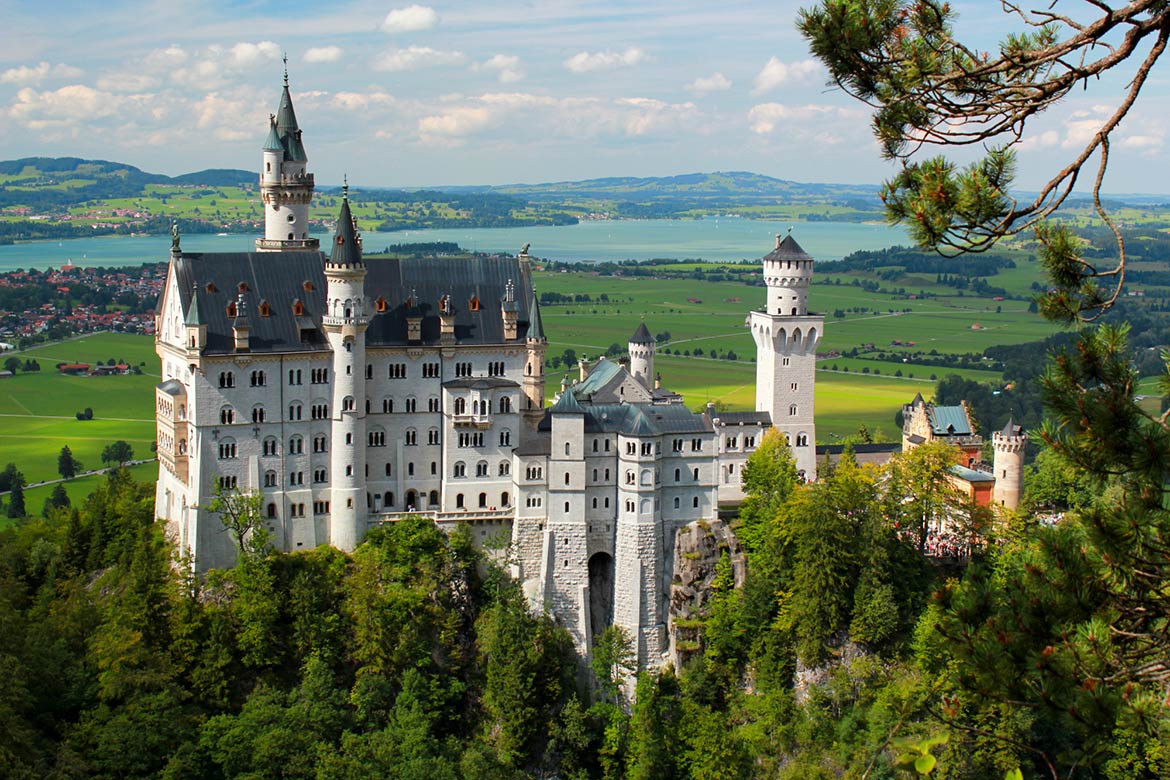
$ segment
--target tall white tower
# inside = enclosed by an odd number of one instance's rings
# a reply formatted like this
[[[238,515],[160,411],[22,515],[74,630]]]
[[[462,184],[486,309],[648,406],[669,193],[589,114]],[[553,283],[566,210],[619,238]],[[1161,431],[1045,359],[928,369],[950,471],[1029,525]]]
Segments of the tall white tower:
[[[1021,427],[1010,419],[1003,430],[993,433],[992,439],[994,454],[993,464],[995,480],[993,492],[993,503],[1014,510],[1018,508],[1022,492],[1024,458],[1028,437]]]
[[[318,239],[310,237],[308,231],[308,211],[314,188],[314,176],[307,171],[307,158],[290,96],[286,57],[283,89],[278,113],[270,116],[270,126],[262,153],[262,165],[259,183],[265,218],[265,236],[256,240],[257,251],[316,251],[320,248]]]
[[[629,339],[628,344],[628,352],[630,359],[630,373],[648,389],[654,389],[654,359],[656,347],[656,341],[643,322]]]
[[[814,262],[790,235],[784,238],[778,235],[775,249],[763,258],[763,274],[767,289],[766,309],[752,311],[748,321],[757,349],[756,410],[770,412],[773,427],[786,436],[795,457],[797,467],[809,481],[816,478],[814,403],[816,349],[824,327],[823,316],[809,313],[807,309],[808,290],[812,278]]]
[[[367,513],[365,483],[366,448],[365,335],[369,319],[364,293],[364,280],[366,273],[360,241],[348,203],[346,187],[333,241],[331,254],[325,265],[327,303],[322,325],[333,352],[331,452],[330,544],[344,551],[353,551],[364,535]]]

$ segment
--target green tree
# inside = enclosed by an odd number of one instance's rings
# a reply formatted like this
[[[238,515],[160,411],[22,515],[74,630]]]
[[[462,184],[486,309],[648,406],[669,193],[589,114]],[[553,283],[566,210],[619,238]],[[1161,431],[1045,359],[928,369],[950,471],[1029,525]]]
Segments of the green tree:
[[[103,448],[101,456],[103,463],[110,465],[117,465],[124,464],[133,459],[133,450],[130,444],[123,440],[117,440]],[[88,408],[86,411],[87,419],[92,418],[92,414]]]
[[[748,551],[758,550],[762,543],[761,535],[800,481],[791,448],[782,434],[773,428],[764,433],[755,452],[751,454],[742,470],[743,489],[746,497],[741,508],[740,519],[735,532]]]
[[[610,702],[617,702],[620,698],[620,689],[625,680],[636,671],[636,658],[633,641],[628,632],[620,626],[610,625],[594,638],[590,666],[603,699]]]
[[[213,499],[207,503],[207,509],[210,513],[218,515],[221,523],[235,543],[242,558],[254,558],[262,556],[269,550],[269,533],[262,516],[263,495],[257,491],[243,491],[217,484]],[[102,460],[106,459],[105,452]]]
[[[69,497],[62,484],[58,483],[45,501],[42,513],[43,517],[49,517],[53,510],[61,508],[69,508],[71,503]]]
[[[73,455],[68,445],[64,445],[59,453],[57,466],[59,474],[65,479],[71,479],[82,469],[82,465]]]
[[[22,364],[19,358],[13,356],[8,358],[4,362],[4,369],[13,373],[15,373],[20,370]]]
[[[7,516],[10,518],[24,518],[27,514],[25,505],[23,483],[23,476],[21,475],[11,486],[9,494],[9,499],[7,509]]]

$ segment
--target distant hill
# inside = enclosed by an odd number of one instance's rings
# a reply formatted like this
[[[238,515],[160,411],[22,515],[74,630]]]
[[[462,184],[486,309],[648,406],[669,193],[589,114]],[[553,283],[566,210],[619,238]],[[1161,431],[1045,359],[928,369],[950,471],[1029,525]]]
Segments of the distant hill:
[[[775,202],[778,198],[790,202],[820,202],[854,200],[876,203],[878,185],[850,185],[801,183],[749,172],[733,171],[729,172],[695,173],[664,177],[613,177],[576,181],[477,187],[438,187],[445,191],[482,191],[523,196],[533,200],[549,200],[573,197],[640,202],[663,199],[684,199],[696,201]]]

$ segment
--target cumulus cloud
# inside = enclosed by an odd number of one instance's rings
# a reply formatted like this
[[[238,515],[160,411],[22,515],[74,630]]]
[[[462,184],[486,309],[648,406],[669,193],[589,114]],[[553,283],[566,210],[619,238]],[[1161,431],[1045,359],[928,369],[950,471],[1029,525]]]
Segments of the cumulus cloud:
[[[339,61],[342,55],[342,49],[334,45],[310,48],[306,51],[303,58],[306,63],[325,63]]]
[[[228,64],[235,68],[246,68],[254,66],[266,61],[274,61],[281,57],[281,48],[275,43],[267,40],[257,43],[239,42],[226,51]],[[215,54],[220,47],[212,46],[211,50]]]
[[[492,124],[499,117],[486,106],[463,106],[448,109],[438,114],[420,118],[418,125],[419,134],[425,140],[433,140],[437,137],[450,139],[462,137],[473,134]]]
[[[375,69],[383,71],[401,71],[412,70],[425,67],[458,64],[463,62],[466,58],[462,52],[438,50],[429,47],[419,46],[411,46],[404,49],[396,49],[386,52],[377,58],[374,63]]]
[[[778,103],[765,103],[754,106],[749,112],[748,118],[750,130],[758,134],[765,135],[774,132],[780,124],[802,123],[834,115],[835,110],[832,106],[809,104],[802,106],[790,106]]]
[[[332,96],[331,103],[336,107],[349,110],[365,110],[375,106],[392,104],[394,100],[390,94],[380,91],[368,92],[370,93],[346,92],[338,92]]]
[[[112,92],[140,92],[158,87],[161,82],[159,78],[142,72],[127,72],[123,71],[105,74],[99,77],[96,82],[97,89]]]
[[[621,52],[608,50],[601,52],[594,52],[582,51],[565,60],[563,64],[568,70],[574,73],[583,73],[606,70],[635,65],[648,59],[646,53],[640,48],[630,47]]]
[[[0,83],[24,85],[32,85],[39,84],[47,79],[70,79],[79,77],[84,72],[80,69],[63,63],[52,64],[43,61],[34,66],[21,66],[8,69],[0,73]]]
[[[710,76],[697,78],[688,86],[688,90],[695,94],[700,95],[706,94],[712,92],[729,90],[733,83],[720,72],[716,72]]]
[[[397,33],[418,31],[433,28],[438,22],[438,16],[434,9],[426,6],[412,5],[407,7],[391,10],[382,22],[381,29],[388,33]]]
[[[1045,148],[1056,146],[1060,141],[1060,134],[1054,130],[1047,130],[1024,138],[1015,146],[1019,150],[1025,150]]]
[[[496,54],[485,62],[474,65],[472,70],[491,72],[495,72],[500,83],[511,83],[522,80],[526,76],[519,57],[512,55]]]
[[[230,46],[212,45],[200,50],[188,51],[176,45],[150,52],[143,60],[140,73],[168,78],[173,83],[199,89],[213,90],[221,88],[228,84],[239,74],[254,70],[265,63],[275,62],[281,58],[281,48],[272,41],[240,42]]]
[[[102,91],[83,85],[68,85],[56,90],[39,91],[27,86],[19,90],[7,113],[12,119],[31,129],[38,129],[69,126],[118,114],[129,102],[141,102],[144,96],[124,96]]]
[[[776,57],[771,57],[754,79],[754,94],[762,94],[786,83],[803,81],[808,79],[818,72],[820,66],[814,60],[808,59],[790,63],[784,63]]]
[[[1151,150],[1162,146],[1164,140],[1162,136],[1158,135],[1135,134],[1124,137],[1120,140],[1121,147],[1145,150]]]

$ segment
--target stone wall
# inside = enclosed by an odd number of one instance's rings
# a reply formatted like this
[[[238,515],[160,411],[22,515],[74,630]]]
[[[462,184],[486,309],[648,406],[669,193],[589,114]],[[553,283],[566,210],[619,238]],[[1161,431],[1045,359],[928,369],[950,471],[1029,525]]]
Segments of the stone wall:
[[[743,585],[746,574],[746,560],[740,543],[726,523],[721,520],[698,520],[679,528],[675,536],[672,579],[669,604],[669,660],[677,669],[702,649],[700,619],[706,604],[709,600],[718,562],[725,551],[729,553],[737,589]]]

